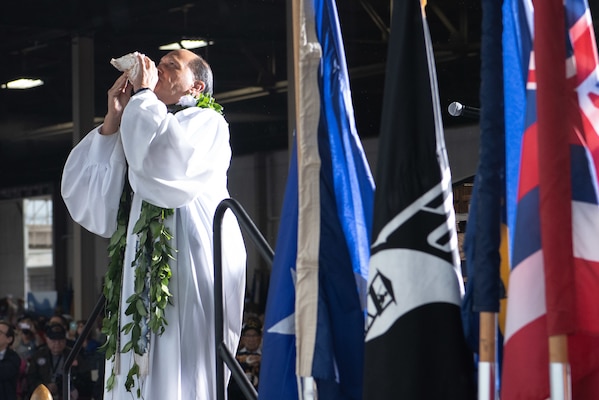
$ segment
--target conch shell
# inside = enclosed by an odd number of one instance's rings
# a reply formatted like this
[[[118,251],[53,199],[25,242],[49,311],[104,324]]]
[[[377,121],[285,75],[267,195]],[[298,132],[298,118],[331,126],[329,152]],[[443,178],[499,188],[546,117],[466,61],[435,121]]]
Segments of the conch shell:
[[[122,56],[118,58],[112,58],[110,62],[116,69],[122,72],[127,72],[128,76],[131,81],[135,80],[139,71],[139,61],[137,56],[141,53],[136,51]]]

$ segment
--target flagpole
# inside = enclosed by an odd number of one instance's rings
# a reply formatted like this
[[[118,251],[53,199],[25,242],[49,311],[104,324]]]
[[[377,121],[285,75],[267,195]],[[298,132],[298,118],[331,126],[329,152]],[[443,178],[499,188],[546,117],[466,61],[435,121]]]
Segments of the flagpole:
[[[570,366],[568,360],[568,356],[567,335],[555,335],[549,337],[550,384],[550,388],[551,400],[571,400],[571,389]]]
[[[496,387],[495,386],[495,378],[496,376],[495,359],[497,323],[496,313],[490,312],[480,312],[480,319],[479,360],[478,383],[478,400],[495,400]]]

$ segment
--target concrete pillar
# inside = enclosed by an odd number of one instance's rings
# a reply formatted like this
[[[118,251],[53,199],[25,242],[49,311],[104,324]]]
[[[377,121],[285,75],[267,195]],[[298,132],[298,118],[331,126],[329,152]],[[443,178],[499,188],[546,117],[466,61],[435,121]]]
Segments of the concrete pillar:
[[[94,47],[93,38],[75,35],[72,39],[72,59],[73,115],[73,144],[78,143],[84,135],[93,128],[94,120]],[[95,236],[72,221],[73,225],[73,268],[71,272],[73,295],[73,316],[77,319],[84,319],[88,317],[97,301],[98,294],[93,277],[95,276]]]

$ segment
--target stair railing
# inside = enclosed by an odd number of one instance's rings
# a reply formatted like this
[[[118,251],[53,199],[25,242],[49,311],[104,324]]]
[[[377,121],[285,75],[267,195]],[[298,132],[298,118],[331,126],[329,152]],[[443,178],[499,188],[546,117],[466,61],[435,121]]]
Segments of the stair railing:
[[[217,208],[215,213],[213,227],[214,267],[215,325],[216,369],[217,391],[217,400],[224,400],[226,386],[224,370],[224,363],[228,366],[232,374],[232,378],[236,381],[247,400],[257,400],[257,393],[233,355],[224,342],[224,330],[222,258],[222,221],[228,208],[235,214],[240,225],[255,245],[262,257],[271,265],[275,254],[268,243],[243,208],[236,200],[230,198],[222,201]]]

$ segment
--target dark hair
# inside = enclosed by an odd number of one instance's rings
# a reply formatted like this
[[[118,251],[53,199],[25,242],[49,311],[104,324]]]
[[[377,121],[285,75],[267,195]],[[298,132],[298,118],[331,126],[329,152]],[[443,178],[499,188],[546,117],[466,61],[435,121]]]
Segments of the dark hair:
[[[3,325],[7,327],[8,329],[6,333],[6,336],[12,338],[12,340],[10,343],[10,345],[12,345],[14,341],[14,330],[12,326],[9,322],[2,320],[0,320],[0,325]]]
[[[193,73],[195,79],[202,81],[205,85],[204,93],[212,96],[213,90],[213,74],[210,66],[201,56],[196,54],[197,58],[195,58],[189,63],[189,67]]]
[[[247,331],[252,330],[256,331],[260,336],[262,333],[262,325],[261,321],[257,318],[252,317],[248,319],[247,323],[243,326],[242,331],[242,335],[245,335]]]

